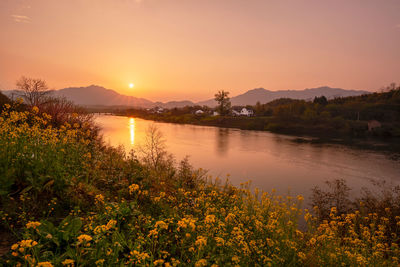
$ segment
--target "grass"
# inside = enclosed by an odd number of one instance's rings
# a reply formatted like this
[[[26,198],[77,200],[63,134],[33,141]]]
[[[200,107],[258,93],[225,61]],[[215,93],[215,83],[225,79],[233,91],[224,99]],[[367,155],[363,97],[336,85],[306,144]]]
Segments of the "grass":
[[[265,192],[251,192],[246,185],[239,188],[216,181],[205,181],[203,172],[193,169],[186,160],[176,166],[163,150],[155,165],[146,163],[132,154],[126,155],[121,148],[114,148],[103,145],[101,140],[92,136],[89,125],[68,122],[59,127],[51,126],[49,115],[43,114],[35,107],[28,111],[15,111],[14,107],[6,104],[0,116],[1,232],[14,232],[15,242],[9,244],[9,251],[1,257],[0,264],[7,266],[337,266],[398,266],[400,217],[394,217],[396,221],[359,210],[340,214],[335,207],[331,208],[327,218],[321,221],[307,210],[302,208],[303,196],[283,197]],[[308,227],[301,231],[298,226],[301,218],[305,218]],[[388,227],[390,223],[398,228]]]

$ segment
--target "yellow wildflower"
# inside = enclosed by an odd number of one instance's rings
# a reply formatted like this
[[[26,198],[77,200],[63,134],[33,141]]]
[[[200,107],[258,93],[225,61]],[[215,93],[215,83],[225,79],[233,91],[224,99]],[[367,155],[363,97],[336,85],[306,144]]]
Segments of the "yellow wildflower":
[[[189,227],[193,230],[195,230],[196,227],[195,224],[196,221],[194,219],[188,218],[183,218],[182,220],[178,221],[178,231],[180,231],[182,227],[184,229]]]
[[[158,227],[161,229],[166,229],[168,228],[168,224],[163,221],[157,221],[155,225],[156,229]]]
[[[219,246],[223,246],[225,242],[223,238],[219,237],[215,237],[215,239],[218,247]]]
[[[61,263],[65,266],[70,266],[70,267],[74,266],[74,260],[70,259],[67,259],[65,260]]]
[[[36,221],[31,221],[26,224],[26,228],[29,228],[27,229],[31,228],[36,229],[39,225],[40,227],[41,223]]]
[[[311,238],[309,241],[309,243],[312,247],[316,242],[316,239],[315,238]]]
[[[104,196],[101,194],[99,194],[95,196],[95,200],[96,204],[103,204],[104,202]]]
[[[114,227],[117,223],[117,221],[112,219],[107,223],[106,228],[108,230],[109,230]]]
[[[155,266],[160,265],[161,265],[165,262],[164,261],[163,259],[159,259],[153,262],[153,263]]]
[[[141,253],[135,250],[134,250],[130,252],[131,256],[132,256],[136,259],[137,259],[139,263],[140,263],[145,260],[151,257],[146,253],[145,252]]]
[[[205,237],[199,236],[198,236],[196,241],[195,244],[197,246],[200,248],[204,247],[207,243],[207,239]]]
[[[207,266],[207,260],[203,259],[198,260],[195,264],[195,267],[202,267]]]
[[[129,187],[129,194],[133,194],[135,192],[139,190],[139,185],[135,184],[131,184]]]
[[[235,256],[232,257],[232,263],[233,261],[236,265],[237,264],[240,262],[240,258],[239,257],[235,255]]]
[[[300,259],[304,261],[306,259],[306,255],[302,252],[298,252],[298,254],[297,254]]]
[[[205,223],[208,224],[214,223],[216,220],[215,215],[207,215],[205,219]]]
[[[79,238],[77,238],[79,243],[88,242],[90,242],[92,239],[92,237],[88,235],[84,234],[81,235],[77,237]]]
[[[225,222],[229,223],[227,222],[232,222],[235,218],[236,216],[234,214],[230,213],[226,216],[225,221]]]
[[[21,240],[19,243],[20,247],[25,248],[29,248],[34,246],[38,244],[36,241],[30,240]]]
[[[53,266],[50,262],[46,261],[47,262],[39,262],[37,266],[40,267],[53,267]]]
[[[100,259],[95,262],[96,266],[102,266],[105,260],[104,259]]]
[[[155,236],[153,237],[157,237],[158,233],[159,232],[155,229],[153,229],[149,231],[148,237]]]

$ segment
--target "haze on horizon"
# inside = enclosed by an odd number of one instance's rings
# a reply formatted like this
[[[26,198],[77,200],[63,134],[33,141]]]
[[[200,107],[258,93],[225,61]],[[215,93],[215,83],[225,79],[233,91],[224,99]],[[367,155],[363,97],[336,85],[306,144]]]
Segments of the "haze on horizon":
[[[14,89],[16,80],[22,75],[45,79],[52,88],[58,89],[66,87],[96,84],[115,90],[119,93],[161,101],[182,99],[201,100],[210,98],[217,90],[224,89],[236,95],[252,88],[261,87],[271,90],[300,89],[324,86],[374,91],[392,82],[400,82],[400,16],[400,1],[394,0],[321,1],[317,0],[302,1],[232,0],[95,0],[1,0],[0,8],[0,90]],[[130,83],[134,84],[134,88],[128,88]]]

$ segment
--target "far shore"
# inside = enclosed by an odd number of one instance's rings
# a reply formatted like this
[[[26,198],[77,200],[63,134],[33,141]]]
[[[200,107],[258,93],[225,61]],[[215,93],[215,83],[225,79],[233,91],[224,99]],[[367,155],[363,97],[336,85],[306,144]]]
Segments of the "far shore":
[[[363,137],[352,137],[341,135],[337,135],[315,131],[303,131],[293,128],[288,127],[284,129],[269,129],[258,127],[250,127],[245,123],[260,119],[257,117],[233,117],[215,116],[213,120],[188,120],[184,121],[180,120],[170,120],[170,119],[155,115],[151,116],[145,116],[138,114],[126,114],[119,112],[106,112],[100,114],[105,115],[119,116],[126,117],[134,117],[146,120],[158,122],[178,124],[215,127],[236,129],[254,131],[261,131],[297,137],[292,141],[298,143],[323,144],[338,144],[364,150],[369,150],[387,152],[391,152],[390,156],[396,159],[400,159],[400,142],[399,138],[378,138],[369,136]],[[269,118],[260,118],[263,120]]]

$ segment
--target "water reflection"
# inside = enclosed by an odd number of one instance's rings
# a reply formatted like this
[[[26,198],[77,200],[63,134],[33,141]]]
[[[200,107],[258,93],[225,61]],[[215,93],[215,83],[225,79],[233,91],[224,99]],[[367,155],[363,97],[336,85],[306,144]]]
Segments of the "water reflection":
[[[216,131],[217,135],[216,136],[216,150],[218,154],[219,155],[223,156],[227,154],[229,146],[229,129],[225,128],[218,128],[218,131]]]
[[[130,118],[129,124],[130,128],[130,141],[131,145],[134,145],[135,143],[135,120],[134,118]]]
[[[344,146],[322,144],[316,145],[292,142],[293,137],[265,132],[249,131],[244,131],[232,129],[162,123],[155,123],[165,137],[168,152],[172,153],[178,161],[189,154],[191,163],[196,167],[200,167],[209,170],[210,175],[224,177],[227,173],[231,174],[230,181],[237,186],[243,181],[252,180],[252,185],[269,192],[274,187],[278,194],[286,194],[289,187],[292,194],[303,194],[307,199],[311,193],[310,189],[317,185],[324,185],[324,180],[337,179],[345,179],[354,190],[352,194],[356,194],[360,188],[369,185],[369,179],[383,179],[394,182],[399,182],[400,165],[398,161],[392,160],[379,153],[355,150]],[[106,141],[115,146],[124,145],[128,151],[143,143],[146,137],[146,128],[155,122],[134,118],[111,116],[98,116],[97,121],[101,127]]]

